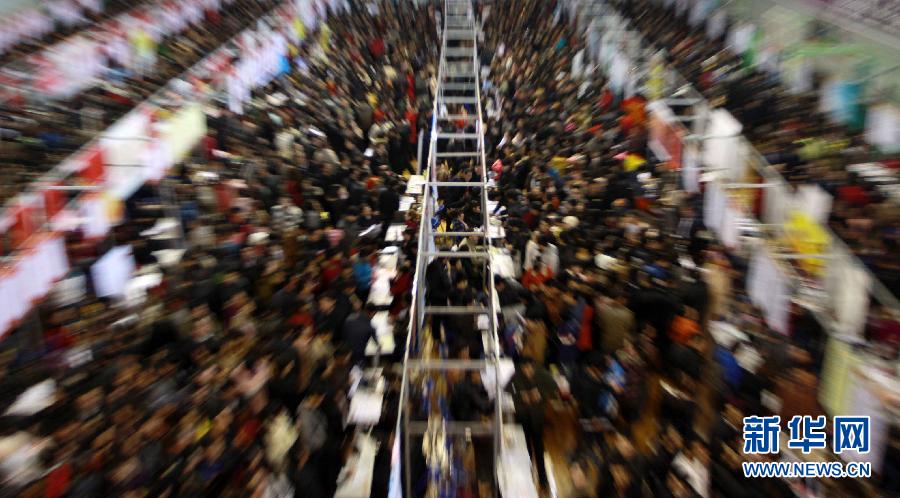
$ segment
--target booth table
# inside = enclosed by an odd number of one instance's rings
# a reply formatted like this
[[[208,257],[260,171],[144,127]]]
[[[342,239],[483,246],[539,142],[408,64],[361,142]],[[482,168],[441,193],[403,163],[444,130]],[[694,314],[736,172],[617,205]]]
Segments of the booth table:
[[[378,442],[369,434],[357,433],[354,439],[354,452],[347,461],[338,478],[338,487],[334,498],[366,498],[370,496],[374,470],[375,459],[378,449]]]
[[[404,224],[397,223],[389,226],[385,239],[388,242],[397,242],[401,241],[403,237],[403,233],[406,228]]]
[[[507,424],[503,429],[504,444],[498,468],[500,493],[502,497],[527,498],[537,498],[538,494],[534,482],[531,459],[528,452],[528,448],[523,429],[520,425]]]
[[[411,175],[407,184],[406,195],[421,195],[424,191],[424,186],[426,182],[424,175]]]
[[[369,292],[368,303],[379,307],[390,306],[393,301],[393,297],[390,292],[390,283],[396,274],[399,257],[399,249],[395,246],[389,246],[381,251],[377,265],[374,271],[373,283]],[[393,333],[393,326],[390,321],[388,311],[378,311],[372,319],[371,323],[376,330],[377,344],[374,340],[370,340],[366,348],[366,356],[372,356],[379,354],[392,354],[395,348]]]

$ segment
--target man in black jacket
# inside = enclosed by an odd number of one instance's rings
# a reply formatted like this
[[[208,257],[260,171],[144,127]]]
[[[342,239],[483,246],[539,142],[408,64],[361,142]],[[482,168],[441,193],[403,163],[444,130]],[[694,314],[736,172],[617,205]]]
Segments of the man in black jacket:
[[[377,341],[376,331],[371,323],[371,319],[374,314],[372,308],[368,306],[364,309],[362,303],[357,297],[353,296],[351,300],[353,308],[353,312],[349,315],[342,328],[341,335],[343,342],[349,347],[352,352],[352,360],[354,364],[361,364],[365,358],[365,350],[370,338]]]
[[[426,300],[428,306],[447,306],[451,290],[451,283],[447,260],[441,258],[433,260],[427,267],[425,276],[427,285]],[[432,336],[435,341],[440,342],[441,338],[441,329],[444,318],[440,315],[431,315],[431,330]]]
[[[382,240],[387,234],[389,228],[400,205],[399,196],[395,190],[394,184],[392,180],[388,179],[378,198],[378,206],[382,220],[382,229],[381,234]]]
[[[522,426],[531,456],[537,468],[539,481],[542,488],[546,490],[548,481],[544,461],[544,400],[535,377],[535,368],[533,363],[526,359],[520,365],[513,377],[510,384],[515,406],[516,419]]]
[[[491,406],[491,402],[481,382],[479,371],[470,371],[451,388],[450,409],[453,420],[462,421],[477,421],[482,417],[489,414]]]
[[[298,444],[297,448],[296,465],[294,465],[290,475],[290,479],[293,486],[296,491],[300,492],[302,496],[310,498],[327,498],[329,495],[323,486],[324,478],[323,474],[316,464],[316,460],[310,458],[310,452]]]

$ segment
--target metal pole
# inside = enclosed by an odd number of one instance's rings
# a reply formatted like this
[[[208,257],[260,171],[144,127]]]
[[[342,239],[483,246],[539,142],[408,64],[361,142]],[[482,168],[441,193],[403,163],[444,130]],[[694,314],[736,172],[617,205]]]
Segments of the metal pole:
[[[424,130],[420,130],[418,135],[417,150],[417,159],[416,174],[421,174],[422,166],[423,141],[424,137]]]

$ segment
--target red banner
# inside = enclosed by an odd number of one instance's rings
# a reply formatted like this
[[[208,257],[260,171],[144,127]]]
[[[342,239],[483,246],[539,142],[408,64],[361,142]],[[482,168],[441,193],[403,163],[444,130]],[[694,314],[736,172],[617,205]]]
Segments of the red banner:
[[[38,226],[34,219],[35,213],[34,206],[23,204],[14,208],[14,221],[8,232],[12,247],[18,247],[23,243],[37,230]]]
[[[95,146],[88,150],[83,157],[79,157],[81,164],[81,168],[79,175],[86,181],[91,184],[100,183],[104,180],[105,174],[105,170],[103,154],[100,148]]]
[[[668,122],[658,113],[651,113],[649,124],[649,140],[658,144],[669,157],[668,160],[669,167],[673,170],[680,170],[682,166],[682,155],[683,139],[686,134],[684,127],[679,122]]]
[[[65,193],[61,190],[55,189],[43,189],[44,210],[47,221],[51,219],[51,218],[65,207],[66,201]],[[63,182],[58,182],[52,186],[61,186]]]

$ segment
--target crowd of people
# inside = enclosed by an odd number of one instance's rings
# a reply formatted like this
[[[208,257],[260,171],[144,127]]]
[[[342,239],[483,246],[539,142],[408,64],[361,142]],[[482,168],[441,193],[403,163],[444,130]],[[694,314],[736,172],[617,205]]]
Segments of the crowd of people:
[[[380,227],[394,220],[405,184],[399,174],[414,167],[416,129],[428,120],[419,110],[430,107],[430,84],[438,49],[433,11],[407,2],[380,2],[378,14],[357,6],[346,12],[332,12],[299,48],[300,57],[291,73],[256,91],[243,116],[222,108],[209,117],[209,132],[195,158],[178,167],[165,182],[174,186],[187,249],[179,263],[163,268],[163,279],[137,308],[89,297],[65,307],[47,304],[42,339],[11,350],[3,365],[7,407],[27,387],[49,378],[56,381],[51,406],[35,414],[3,417],[3,496],[280,496],[329,497],[334,494],[353,430],[346,423],[354,367],[363,365],[366,344],[374,332],[367,298],[384,234]],[[97,245],[73,233],[67,236],[71,261],[84,272],[110,247],[130,244],[140,269],[162,265],[154,256],[155,242],[139,234],[167,215],[155,186],[144,187],[125,204],[129,222],[115,228],[109,240]],[[389,373],[385,415],[374,431],[382,438],[371,496],[386,496],[391,434],[397,410]],[[400,265],[393,288],[397,303],[389,308],[405,332],[411,269],[408,262]],[[17,330],[6,347],[26,334]]]
[[[69,98],[50,102],[38,95],[16,98],[0,103],[0,146],[2,173],[0,184],[0,202],[4,202],[18,193],[21,189],[67,157],[141,102],[145,100],[173,78],[181,74],[276,6],[275,0],[237,0],[220,14],[209,14],[198,23],[187,27],[184,31],[167,36],[157,44],[152,70],[141,73],[117,63],[112,57],[103,62],[105,69],[95,85]]]
[[[414,170],[418,133],[430,134],[433,85],[439,58],[439,5],[384,0],[369,8],[352,1],[347,11],[332,11],[299,47],[290,72],[257,91],[240,116],[220,105],[208,117],[209,132],[192,158],[169,175],[187,249],[178,263],[166,266],[154,256],[155,242],[139,234],[168,214],[156,185],[145,186],[126,205],[126,220],[99,246],[74,233],[67,236],[70,260],[84,272],[111,246],[131,245],[139,268],[159,268],[164,277],[137,308],[89,296],[63,307],[49,302],[40,309],[44,326],[36,338],[24,326],[4,340],[4,411],[28,386],[50,379],[55,385],[50,405],[35,413],[0,416],[0,494],[14,496],[186,496],[327,497],[336,494],[340,470],[352,446],[352,427],[347,427],[349,390],[375,333],[368,295],[389,226],[402,223],[399,258],[388,307],[398,348],[387,361],[398,361],[409,321],[419,213],[399,209],[405,174]],[[573,76],[571,63],[586,41],[569,12],[554,0],[499,0],[477,7],[484,34],[479,50],[489,75],[484,83],[485,140],[495,218],[502,221],[505,237],[498,243],[514,261],[511,275],[493,277],[471,262],[436,258],[425,271],[428,306],[484,305],[492,277],[501,306],[500,331],[504,355],[514,360],[516,370],[508,387],[534,463],[536,486],[546,495],[551,480],[542,455],[558,452],[573,496],[794,496],[783,480],[743,478],[741,446],[741,418],[771,412],[770,395],[779,398],[781,419],[822,413],[815,396],[822,351],[822,329],[802,312],[793,317],[790,337],[771,332],[744,292],[747,262],[723,249],[702,226],[702,198],[680,193],[677,178],[647,151],[645,98],[614,93],[602,75]],[[478,372],[446,374],[446,413],[456,421],[490,418],[494,402]],[[449,358],[483,358],[483,340],[475,317],[433,316],[428,323],[431,341]],[[439,231],[467,232],[483,224],[479,188],[440,187],[433,226]],[[380,441],[371,496],[385,496],[398,404],[393,368],[386,368],[388,395],[375,434]],[[477,440],[458,491],[460,496],[486,496],[492,480],[490,451]],[[455,159],[438,164],[439,181],[481,181],[477,163]],[[479,245],[480,239],[448,235],[435,242],[443,249]],[[713,332],[726,326],[746,332],[748,339],[724,341]],[[547,434],[574,429],[577,443],[565,447]],[[236,24],[221,25],[223,36],[250,21],[235,10]],[[639,23],[662,35],[679,25]],[[461,120],[443,131],[471,131],[471,121]],[[424,490],[423,466],[414,461],[417,489]],[[734,110],[751,127],[753,112]],[[672,31],[671,40],[691,39],[692,34]],[[429,406],[416,406],[414,417],[426,416]],[[462,105],[449,114],[474,113]]]
[[[768,69],[747,64],[743,55],[735,52],[723,34],[718,39],[709,40],[703,23],[691,27],[687,14],[676,16],[676,6],[660,7],[646,1],[616,3],[621,10],[656,48],[666,50],[667,61],[707,97],[730,111],[743,125],[743,132],[792,185],[820,185],[834,199],[829,225],[895,295],[900,290],[900,253],[897,246],[898,212],[898,198],[885,193],[846,167],[879,159],[889,162],[897,158],[883,158],[867,141],[863,129],[849,125],[834,124],[834,120],[819,109],[820,90],[824,89],[823,75],[813,72],[811,92],[795,94],[776,79]]]
[[[515,403],[515,420],[523,426],[541,490],[549,489],[543,456],[548,431],[560,431],[566,407],[575,406],[579,423],[577,448],[564,450],[576,496],[794,496],[794,490],[783,480],[750,480],[743,476],[741,435],[743,415],[776,412],[784,422],[794,415],[823,413],[816,396],[824,344],[823,330],[806,309],[793,308],[790,337],[771,331],[745,293],[747,261],[725,250],[702,225],[702,198],[678,192],[679,182],[648,151],[644,97],[617,95],[599,74],[587,82],[571,75],[573,57],[585,45],[572,20],[554,2],[514,1],[493,2],[484,16],[485,43],[480,49],[491,67],[485,108],[500,110],[487,123],[488,164],[497,187],[490,194],[499,204],[495,213],[504,221],[505,245],[515,262],[517,279],[497,278],[505,353],[518,361],[510,387]],[[464,294],[482,276],[468,267],[436,261],[426,297],[432,305],[486,303],[481,287]],[[455,232],[481,224],[477,194],[449,197],[460,188],[439,192],[439,228]],[[491,409],[477,377],[457,376],[448,385],[452,416],[460,420],[487,416]],[[480,357],[480,339],[468,317],[431,322],[432,334],[454,345],[449,350],[463,357]],[[479,181],[478,167],[461,161],[440,167],[438,180]],[[646,29],[653,38],[671,31],[674,42],[692,38],[668,21]],[[749,340],[725,339],[713,332],[727,327],[748,333]],[[656,7],[630,5],[636,15],[656,16]],[[634,153],[648,159],[634,168],[625,160]],[[774,409],[762,393],[773,393],[782,403]],[[459,246],[460,240],[446,240],[448,246]]]

